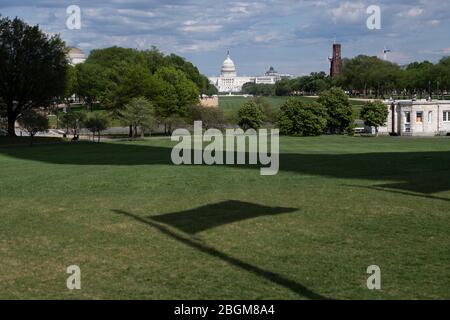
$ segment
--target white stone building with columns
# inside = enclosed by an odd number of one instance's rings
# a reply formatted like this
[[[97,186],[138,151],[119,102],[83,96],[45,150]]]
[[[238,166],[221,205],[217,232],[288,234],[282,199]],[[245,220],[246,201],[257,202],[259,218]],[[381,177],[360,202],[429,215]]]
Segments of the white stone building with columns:
[[[427,136],[446,135],[450,134],[450,100],[389,100],[384,102],[389,110],[388,118],[385,126],[379,128],[379,134],[385,134],[408,136]]]

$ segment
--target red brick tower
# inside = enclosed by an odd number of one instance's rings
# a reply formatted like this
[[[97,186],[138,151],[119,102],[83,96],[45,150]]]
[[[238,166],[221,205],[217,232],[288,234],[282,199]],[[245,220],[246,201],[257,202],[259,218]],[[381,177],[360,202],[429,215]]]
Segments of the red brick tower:
[[[333,56],[331,62],[330,75],[331,77],[335,77],[339,75],[341,73],[342,67],[341,48],[341,44],[335,44],[337,43],[333,44]]]

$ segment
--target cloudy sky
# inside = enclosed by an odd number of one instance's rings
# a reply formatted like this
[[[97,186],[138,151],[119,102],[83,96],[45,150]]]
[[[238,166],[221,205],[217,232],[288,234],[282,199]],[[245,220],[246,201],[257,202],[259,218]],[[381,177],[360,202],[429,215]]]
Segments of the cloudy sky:
[[[197,65],[202,73],[210,76],[219,74],[221,65],[229,48],[240,75],[261,75],[271,64],[280,72],[302,75],[313,71],[328,70],[327,58],[331,53],[331,46],[335,38],[343,44],[343,56],[348,57],[363,54],[382,56],[384,46],[392,50],[389,59],[400,64],[426,59],[436,61],[450,53],[450,0],[371,0],[367,1],[307,0],[224,1],[220,0],[95,0],[0,0],[0,12],[1,16],[20,17],[32,24],[39,24],[46,33],[59,33],[69,45],[80,47],[87,53],[92,49],[115,45],[143,49],[156,46],[166,53],[175,53],[185,57]],[[66,27],[67,14],[66,10],[69,5],[78,5],[81,9],[81,30],[71,30]],[[365,24],[369,15],[365,10],[371,5],[378,5],[381,9],[381,30],[369,30]]]

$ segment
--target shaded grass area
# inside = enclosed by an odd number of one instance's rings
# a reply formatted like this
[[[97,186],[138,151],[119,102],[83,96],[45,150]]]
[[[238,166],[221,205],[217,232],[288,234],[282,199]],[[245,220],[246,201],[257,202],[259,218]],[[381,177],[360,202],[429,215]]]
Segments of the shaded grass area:
[[[31,141],[31,137],[15,137],[11,138],[6,136],[0,136],[0,147],[29,146]],[[40,145],[55,144],[64,142],[64,139],[60,138],[52,137],[35,137],[33,141],[34,146],[35,145]]]
[[[172,166],[170,160],[171,142],[165,139],[130,142],[44,146],[0,149],[0,203],[2,222],[0,226],[1,298],[223,298],[260,299],[359,298],[363,299],[450,298],[450,234],[450,140],[445,138],[366,138],[331,136],[310,138],[281,138],[280,173],[274,177],[261,177],[256,166]],[[82,269],[82,290],[74,292],[65,289],[66,267],[77,263]],[[382,291],[371,291],[366,288],[366,267],[372,264],[380,265],[382,272]]]

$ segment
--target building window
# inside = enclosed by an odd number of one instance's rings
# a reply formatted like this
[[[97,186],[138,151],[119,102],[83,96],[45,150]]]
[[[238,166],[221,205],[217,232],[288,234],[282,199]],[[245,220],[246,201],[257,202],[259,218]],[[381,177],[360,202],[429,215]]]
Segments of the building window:
[[[428,113],[428,123],[432,123],[433,121],[433,113],[434,112],[430,111]]]
[[[422,123],[423,121],[423,113],[422,111],[418,111],[417,113],[416,111],[416,123]]]
[[[450,111],[444,111],[443,114],[443,121],[446,122],[450,122]]]
[[[410,113],[411,112],[407,111],[405,113],[405,123],[409,124],[411,120]]]

